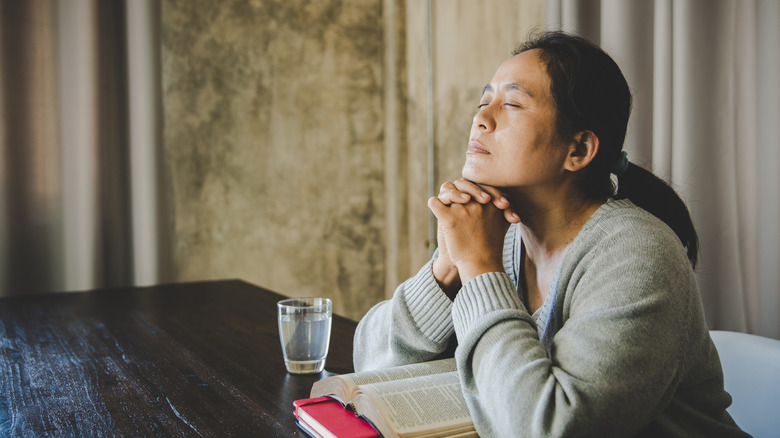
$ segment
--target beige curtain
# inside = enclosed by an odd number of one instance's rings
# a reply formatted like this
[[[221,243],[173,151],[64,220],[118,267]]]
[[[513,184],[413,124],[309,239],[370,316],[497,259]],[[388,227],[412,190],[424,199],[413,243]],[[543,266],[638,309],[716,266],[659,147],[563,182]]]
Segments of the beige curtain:
[[[26,0],[0,0],[0,296],[69,290],[83,290],[97,287],[155,283],[165,277],[167,268],[163,194],[157,189],[160,179],[159,47],[157,34],[159,14],[154,1]]]
[[[777,170],[780,165],[780,50],[780,2],[773,0],[664,0],[627,2],[620,0],[548,0],[548,27],[579,33],[601,44],[619,63],[634,92],[635,102],[626,143],[629,158],[671,182],[688,204],[700,235],[702,253],[697,275],[710,328],[749,332],[780,338],[780,183]]]

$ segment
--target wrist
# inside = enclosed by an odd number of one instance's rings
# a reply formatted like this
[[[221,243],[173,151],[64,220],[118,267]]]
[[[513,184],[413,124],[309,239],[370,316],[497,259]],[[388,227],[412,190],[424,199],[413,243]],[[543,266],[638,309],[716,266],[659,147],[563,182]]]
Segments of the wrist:
[[[433,263],[432,270],[434,278],[448,297],[454,298],[461,286],[461,282],[457,267],[446,259],[440,256]]]
[[[492,262],[475,262],[471,263],[463,263],[458,266],[458,271],[461,283],[461,284],[465,284],[472,279],[483,274],[494,272],[505,272],[505,270],[502,263]]]

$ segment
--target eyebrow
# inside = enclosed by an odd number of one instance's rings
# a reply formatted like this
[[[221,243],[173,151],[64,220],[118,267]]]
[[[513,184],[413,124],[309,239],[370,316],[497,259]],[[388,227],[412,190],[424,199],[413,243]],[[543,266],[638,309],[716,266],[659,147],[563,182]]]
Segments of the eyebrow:
[[[502,87],[505,91],[519,91],[524,94],[530,97],[533,97],[533,94],[520,84],[515,82],[510,83],[506,84]],[[491,84],[487,84],[484,88],[482,94],[483,95],[488,92],[492,92],[493,88]]]

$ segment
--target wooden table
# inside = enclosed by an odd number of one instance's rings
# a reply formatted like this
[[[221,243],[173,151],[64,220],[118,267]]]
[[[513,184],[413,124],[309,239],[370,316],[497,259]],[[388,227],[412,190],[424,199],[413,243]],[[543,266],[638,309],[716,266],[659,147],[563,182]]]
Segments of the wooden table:
[[[241,281],[209,282],[5,298],[0,301],[0,436],[223,436],[306,437],[294,424],[292,400],[307,397],[313,382],[332,373],[351,372],[352,338],[357,323],[335,315],[329,354],[324,373],[305,376],[288,374],[283,363],[276,318],[276,302],[284,297]]]

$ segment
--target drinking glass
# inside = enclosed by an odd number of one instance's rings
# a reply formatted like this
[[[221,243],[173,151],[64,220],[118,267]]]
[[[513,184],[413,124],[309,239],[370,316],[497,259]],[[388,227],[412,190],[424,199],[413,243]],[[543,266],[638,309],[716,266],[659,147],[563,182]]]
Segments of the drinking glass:
[[[277,302],[280,340],[286,366],[288,372],[298,374],[318,373],[323,370],[329,346],[332,316],[332,303],[330,299],[324,298],[292,298]]]

